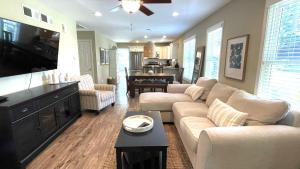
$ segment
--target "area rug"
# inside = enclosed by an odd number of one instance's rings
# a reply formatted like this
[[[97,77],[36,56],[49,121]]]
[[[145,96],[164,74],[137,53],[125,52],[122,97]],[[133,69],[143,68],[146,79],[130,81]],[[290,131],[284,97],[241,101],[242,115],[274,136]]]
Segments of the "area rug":
[[[187,154],[181,141],[178,133],[174,125],[172,124],[166,124],[164,125],[168,141],[169,147],[168,146],[168,151],[167,168],[170,169],[192,169],[192,166],[190,162]],[[105,162],[103,166],[103,169],[115,169],[116,167],[115,154],[114,144],[118,134],[118,132],[115,132],[113,137],[114,139],[109,146],[110,147],[108,151],[109,152],[105,152],[107,155],[105,159]]]

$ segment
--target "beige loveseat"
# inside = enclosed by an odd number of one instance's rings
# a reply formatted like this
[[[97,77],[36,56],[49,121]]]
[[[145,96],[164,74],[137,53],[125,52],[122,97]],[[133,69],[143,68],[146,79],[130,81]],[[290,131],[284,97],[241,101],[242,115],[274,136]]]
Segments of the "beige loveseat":
[[[175,102],[172,106],[173,121],[177,129],[194,169],[300,169],[300,112],[294,111],[289,111],[289,106],[286,102],[278,100],[263,100],[253,95],[221,83],[216,83],[208,93],[208,95],[203,97],[196,102],[188,101]],[[210,104],[217,98],[238,110],[249,114],[247,121],[245,126],[237,127],[218,127],[206,117]],[[183,85],[171,90],[183,93],[187,85]],[[153,97],[159,93],[152,93]],[[155,107],[153,103],[151,107]],[[145,109],[149,110],[149,107]]]

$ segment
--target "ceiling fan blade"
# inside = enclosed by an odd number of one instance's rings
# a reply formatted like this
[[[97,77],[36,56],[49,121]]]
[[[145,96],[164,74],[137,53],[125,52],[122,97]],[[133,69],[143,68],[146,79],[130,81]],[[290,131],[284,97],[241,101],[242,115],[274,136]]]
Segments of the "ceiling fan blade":
[[[116,12],[122,9],[122,5],[119,5],[115,7],[110,10],[110,12]]]
[[[145,14],[145,15],[149,16],[155,14],[153,12],[143,5],[141,5],[139,10]]]
[[[144,4],[145,3],[172,3],[172,0],[142,0]]]

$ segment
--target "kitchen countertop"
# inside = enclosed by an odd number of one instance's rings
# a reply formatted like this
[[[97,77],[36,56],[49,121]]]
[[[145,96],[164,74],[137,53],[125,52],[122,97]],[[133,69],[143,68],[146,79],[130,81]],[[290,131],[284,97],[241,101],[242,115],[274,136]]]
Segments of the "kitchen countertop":
[[[162,67],[159,65],[145,65],[142,67],[150,67],[148,68],[157,67]],[[164,69],[178,69],[180,68],[176,68],[172,66],[163,66]]]

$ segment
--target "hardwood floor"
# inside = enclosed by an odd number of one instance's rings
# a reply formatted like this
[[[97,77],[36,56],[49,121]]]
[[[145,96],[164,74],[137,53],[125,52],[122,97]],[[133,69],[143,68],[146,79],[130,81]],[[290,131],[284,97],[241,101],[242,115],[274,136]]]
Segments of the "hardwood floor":
[[[123,87],[119,87],[117,101],[114,107],[109,107],[105,109],[97,116],[93,113],[85,112],[82,117],[78,119],[75,123],[66,130],[37,157],[26,167],[29,169],[104,169],[115,168],[113,147],[120,128],[122,119],[127,110],[132,111],[138,110],[139,107],[137,98],[133,99],[128,99],[124,91]],[[173,148],[170,148],[172,152],[172,156],[176,156],[177,160],[168,161],[168,168],[172,168],[176,169],[183,168],[185,169],[192,168],[186,154],[183,153],[184,150],[181,142],[179,138],[175,138]],[[173,125],[167,125],[165,126],[168,137],[178,137],[178,133]],[[187,167],[177,167],[179,166],[189,166]]]

